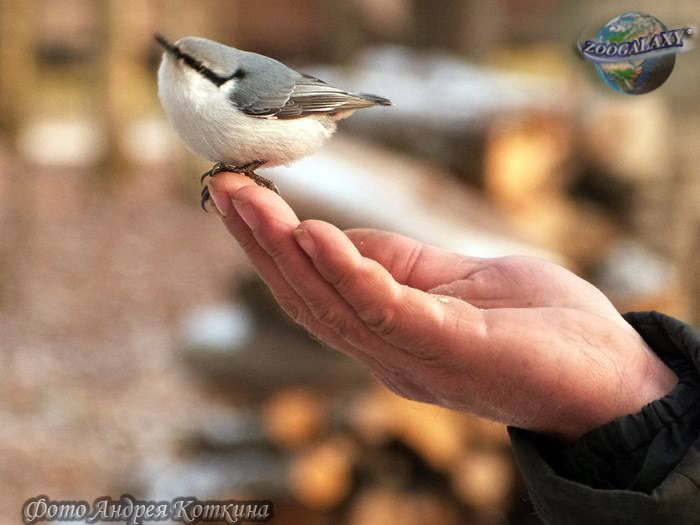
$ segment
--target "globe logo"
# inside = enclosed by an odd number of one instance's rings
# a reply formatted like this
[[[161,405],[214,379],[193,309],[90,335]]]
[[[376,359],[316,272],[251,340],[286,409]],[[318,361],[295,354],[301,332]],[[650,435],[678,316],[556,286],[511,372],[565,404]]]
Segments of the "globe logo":
[[[636,95],[648,93],[660,87],[669,77],[674,67],[677,53],[683,48],[685,35],[693,35],[693,28],[669,30],[666,25],[652,15],[638,12],[627,12],[615,17],[608,21],[598,33],[594,41],[586,41],[584,46],[579,41],[579,47],[584,57],[593,62],[600,77],[607,86],[623,94]]]

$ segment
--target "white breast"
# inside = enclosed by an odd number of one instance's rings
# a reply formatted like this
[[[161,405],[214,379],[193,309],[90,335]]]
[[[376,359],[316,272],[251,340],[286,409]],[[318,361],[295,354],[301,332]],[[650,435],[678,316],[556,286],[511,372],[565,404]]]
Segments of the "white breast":
[[[194,153],[214,162],[223,161],[243,165],[258,160],[265,161],[267,166],[286,164],[317,151],[335,130],[336,124],[334,119],[324,116],[283,120],[247,116],[232,105],[226,96],[235,80],[218,87],[189,68],[183,69],[171,59],[163,58],[158,74],[160,99],[171,123],[185,143]]]

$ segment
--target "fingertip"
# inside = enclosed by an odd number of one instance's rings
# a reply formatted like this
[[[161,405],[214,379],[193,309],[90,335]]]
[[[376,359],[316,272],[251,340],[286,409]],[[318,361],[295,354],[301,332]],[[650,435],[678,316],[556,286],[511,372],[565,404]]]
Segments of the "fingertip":
[[[227,192],[215,189],[209,184],[209,194],[214,205],[220,216],[225,219],[231,214],[232,206],[232,200]]]
[[[281,225],[285,231],[298,225],[299,221],[291,207],[276,193],[266,188],[259,186],[253,182],[251,185],[246,185],[242,187],[232,195],[234,206],[238,209],[241,205],[251,207],[259,217],[261,225],[265,227],[260,230],[266,230],[271,228],[277,230]]]
[[[333,225],[324,221],[311,219],[301,222],[297,228],[298,233],[294,232],[297,238],[312,238],[315,245],[315,255],[325,255],[345,253],[349,253],[360,256],[354,245],[344,232]]]
[[[302,230],[309,233],[311,235],[317,235],[321,233],[321,230],[325,228],[325,226],[329,226],[331,225],[323,221],[314,219],[305,219],[304,221],[300,222],[296,229],[300,231]]]
[[[242,187],[255,184],[255,182],[251,179],[242,174],[230,172],[221,172],[212,177],[208,181],[208,185],[211,191],[215,191],[219,193],[226,193],[230,196],[242,188]]]

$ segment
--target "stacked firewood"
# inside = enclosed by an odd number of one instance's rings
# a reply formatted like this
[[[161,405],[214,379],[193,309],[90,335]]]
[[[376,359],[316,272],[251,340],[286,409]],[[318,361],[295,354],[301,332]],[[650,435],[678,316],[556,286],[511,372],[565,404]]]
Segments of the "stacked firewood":
[[[517,229],[535,242],[565,257],[570,268],[592,281],[623,311],[657,309],[683,318],[688,314],[689,293],[680,286],[680,271],[673,258],[683,247],[683,220],[680,211],[669,210],[669,203],[677,201],[669,174],[672,165],[667,129],[668,109],[655,98],[632,106],[617,105],[606,99],[591,98],[591,108],[584,118],[548,112],[532,112],[497,120],[491,124],[485,148],[483,177],[485,190],[490,200],[502,210]]]
[[[379,385],[368,387],[342,402],[331,403],[305,389],[281,391],[267,402],[264,411],[268,439],[287,450],[291,458],[288,480],[290,491],[305,507],[316,511],[343,508],[349,523],[463,523],[465,516],[472,514],[505,517],[510,510],[516,479],[504,427],[475,417],[400,399]]]

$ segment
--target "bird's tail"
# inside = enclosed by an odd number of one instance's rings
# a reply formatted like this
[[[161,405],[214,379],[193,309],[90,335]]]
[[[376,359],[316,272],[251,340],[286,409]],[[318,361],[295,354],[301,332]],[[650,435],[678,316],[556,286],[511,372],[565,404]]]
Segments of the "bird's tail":
[[[358,93],[357,96],[365,100],[372,102],[377,105],[386,106],[391,106],[392,102],[388,99],[383,97],[371,94],[365,93]]]

